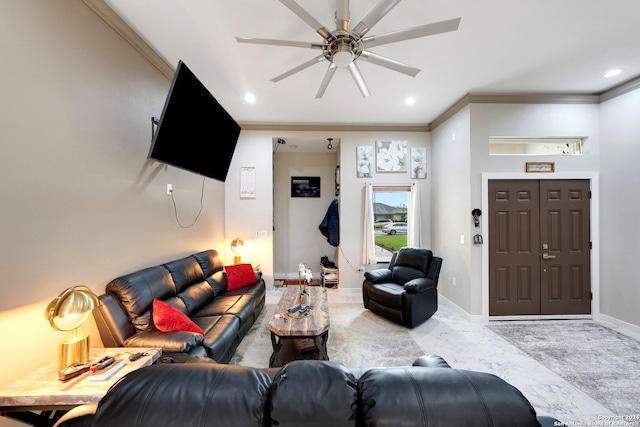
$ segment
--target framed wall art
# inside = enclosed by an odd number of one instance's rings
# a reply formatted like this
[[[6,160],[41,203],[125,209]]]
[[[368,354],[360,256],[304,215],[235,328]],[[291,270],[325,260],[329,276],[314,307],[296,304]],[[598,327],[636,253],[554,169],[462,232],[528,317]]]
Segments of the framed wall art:
[[[408,163],[407,141],[376,141],[376,172],[407,172]]]
[[[373,165],[373,146],[356,146],[357,156],[356,155],[357,162],[357,178],[368,177],[372,177]]]
[[[291,197],[309,197],[320,198],[320,177],[306,177],[299,176],[295,177],[291,177]]]
[[[410,169],[411,178],[418,179],[422,179],[426,178],[427,173],[426,154],[426,147],[411,147],[410,164],[411,162]]]
[[[526,162],[525,167],[526,172],[531,173],[531,172],[538,173],[551,173],[555,172],[555,162]]]
[[[240,199],[253,199],[257,196],[255,192],[256,180],[255,182],[256,176],[255,167],[240,167]]]

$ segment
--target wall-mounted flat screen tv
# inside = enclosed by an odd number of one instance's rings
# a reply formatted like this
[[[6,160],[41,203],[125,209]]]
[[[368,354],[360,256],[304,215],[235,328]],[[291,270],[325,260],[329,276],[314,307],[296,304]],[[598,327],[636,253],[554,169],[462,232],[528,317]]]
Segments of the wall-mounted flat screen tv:
[[[154,134],[148,158],[169,164],[216,180],[225,181],[241,129],[237,123],[183,62],[179,61],[161,116]]]

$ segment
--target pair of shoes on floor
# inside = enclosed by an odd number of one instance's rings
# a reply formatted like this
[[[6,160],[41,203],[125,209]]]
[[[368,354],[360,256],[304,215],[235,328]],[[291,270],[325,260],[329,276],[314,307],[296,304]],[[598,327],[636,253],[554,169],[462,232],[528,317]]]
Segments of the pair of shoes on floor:
[[[336,269],[337,267],[335,263],[329,260],[327,256],[323,256],[322,258],[321,256],[321,265],[326,268]]]

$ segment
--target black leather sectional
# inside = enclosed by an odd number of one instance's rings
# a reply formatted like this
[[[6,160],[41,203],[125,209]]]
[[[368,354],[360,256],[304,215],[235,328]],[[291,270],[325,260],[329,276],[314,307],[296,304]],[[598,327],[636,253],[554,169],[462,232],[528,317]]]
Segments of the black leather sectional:
[[[107,284],[105,294],[98,297],[101,303],[93,313],[105,347],[151,347],[163,349],[163,358],[178,361],[194,357],[207,357],[219,363],[229,363],[239,344],[256,320],[265,305],[266,287],[260,273],[256,273],[256,283],[229,291],[224,265],[216,250],[208,250],[179,259],[131,273],[115,279]],[[192,332],[162,332],[155,327],[152,320],[151,309],[154,298],[165,302],[181,311],[203,330],[204,335]]]
[[[278,426],[285,427],[323,426],[328,427],[449,427],[463,426],[484,427],[542,427],[564,425],[553,417],[538,416],[530,403],[519,390],[495,375],[481,372],[453,369],[440,357],[432,355],[419,359],[413,366],[369,369],[349,368],[332,361],[298,360],[277,369],[259,369],[243,366],[208,363],[162,364],[140,369],[129,374],[112,388],[97,405],[76,408],[64,416],[59,427],[83,426],[104,427],[139,426],[187,427],[191,426],[258,427]]]

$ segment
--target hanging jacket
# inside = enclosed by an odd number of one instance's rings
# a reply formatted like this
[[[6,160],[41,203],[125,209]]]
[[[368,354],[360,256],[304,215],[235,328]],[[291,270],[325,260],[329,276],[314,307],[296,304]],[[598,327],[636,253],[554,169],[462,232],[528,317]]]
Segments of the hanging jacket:
[[[330,245],[334,246],[338,246],[339,242],[339,226],[338,205],[338,201],[334,200],[330,205],[326,213],[324,218],[319,226],[320,231],[323,236],[327,237],[327,241]]]

